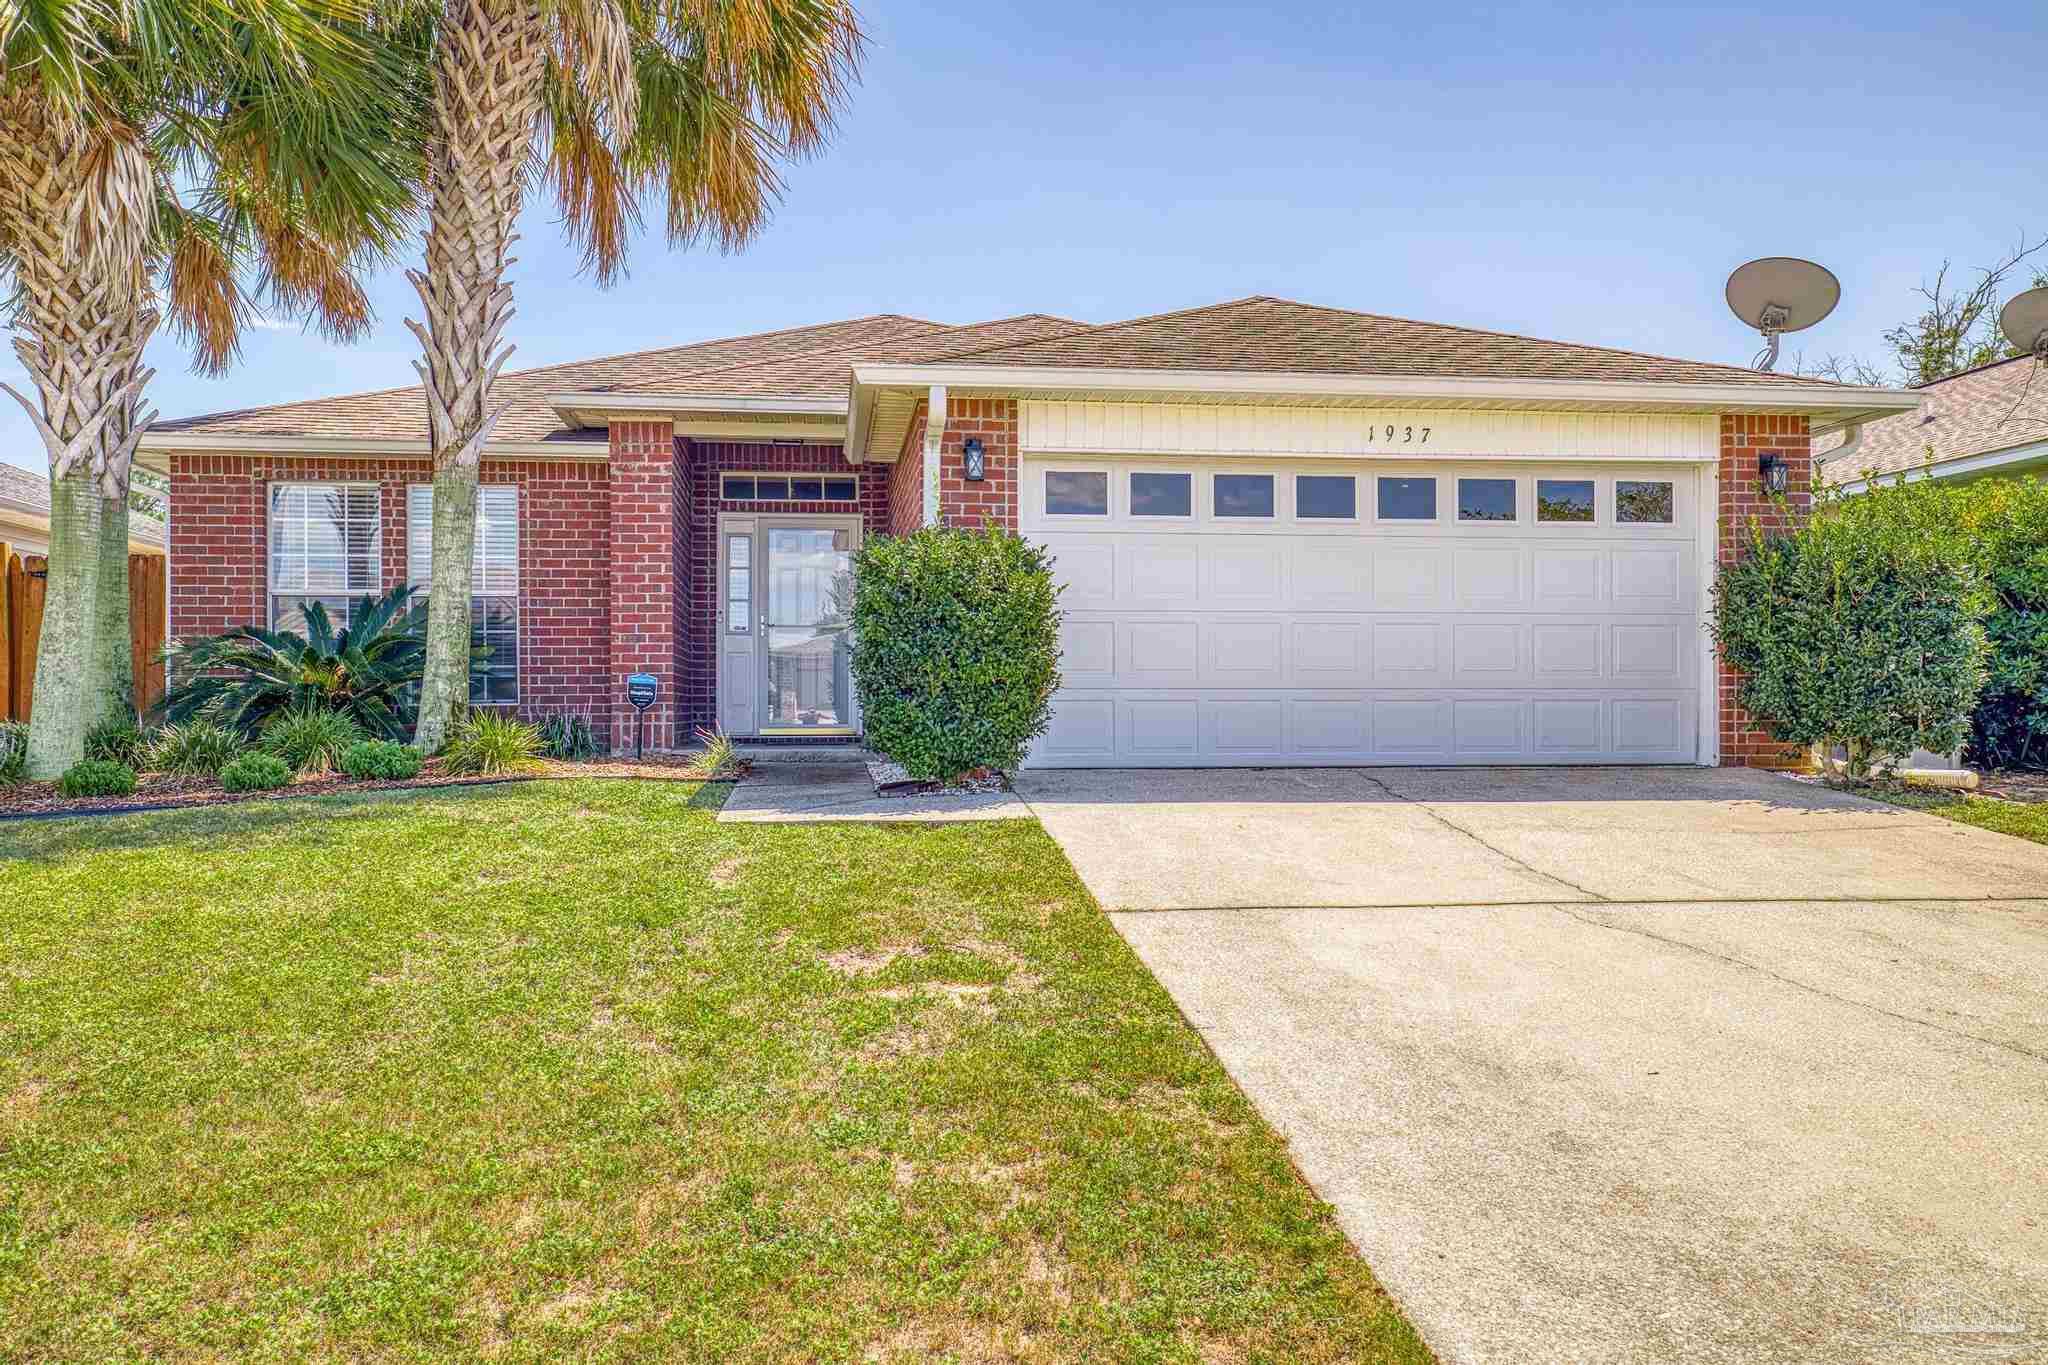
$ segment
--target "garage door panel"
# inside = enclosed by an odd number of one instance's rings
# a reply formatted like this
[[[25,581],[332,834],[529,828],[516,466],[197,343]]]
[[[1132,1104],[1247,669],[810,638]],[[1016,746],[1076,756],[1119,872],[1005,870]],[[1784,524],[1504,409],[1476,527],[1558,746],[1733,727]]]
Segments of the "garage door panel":
[[[1496,610],[1524,605],[1527,595],[1526,552],[1521,546],[1458,546],[1453,553],[1454,589],[1454,606],[1460,609]]]
[[[1117,640],[1118,685],[1136,687],[1191,687],[1200,681],[1200,625],[1192,618],[1125,620],[1119,624]]]
[[[1191,537],[1133,536],[1120,545],[1117,558],[1116,605],[1120,608],[1184,608],[1194,605],[1200,584],[1200,561],[1197,541]]]
[[[1605,676],[1607,626],[1597,621],[1551,621],[1534,623],[1531,628],[1533,678],[1540,684],[1582,685]]]
[[[1370,684],[1370,630],[1363,622],[1325,619],[1293,622],[1290,634],[1291,681],[1305,687],[1362,687]]]
[[[1437,476],[1441,522],[1378,522],[1373,477],[1392,466],[1340,461],[1312,467],[1275,460],[1276,517],[1234,524],[1215,517],[1207,491],[1213,472],[1245,471],[1251,460],[1177,460],[1169,467],[1194,475],[1196,515],[1170,523],[1133,520],[1124,497],[1131,468],[1169,466],[1111,459],[1112,512],[1087,529],[1065,517],[1042,529],[1028,504],[1024,529],[1052,552],[1063,593],[1062,687],[1031,763],[1070,766],[1684,762],[1696,758],[1702,714],[1699,555],[1690,472],[1590,466],[1401,464],[1400,477]],[[1554,475],[1595,482],[1597,518],[1591,524],[1456,522],[1455,479],[1472,474],[1519,478],[1525,517],[1534,517],[1530,479]],[[1294,521],[1293,475],[1346,471],[1358,479],[1357,521]],[[1673,522],[1641,525],[1615,522],[1615,480],[1673,482]]]
[[[1354,540],[1342,540],[1329,536],[1302,537],[1291,544],[1290,569],[1292,607],[1306,611],[1364,611],[1372,608],[1372,547]]]
[[[1525,625],[1513,622],[1460,620],[1452,624],[1452,678],[1455,683],[1475,686],[1496,687],[1527,681],[1530,673],[1525,651],[1527,636]]]
[[[1532,597],[1545,611],[1594,611],[1606,605],[1607,553],[1604,549],[1539,546],[1533,550]]]
[[[1201,683],[1224,688],[1281,687],[1287,682],[1287,657],[1283,623],[1273,616],[1263,619],[1212,621],[1201,626],[1203,662]]]
[[[1422,542],[1398,542],[1373,546],[1371,558],[1371,585],[1373,606],[1380,610],[1435,610],[1449,606],[1450,553],[1447,548]]]
[[[1278,612],[1287,609],[1286,576],[1287,545],[1279,537],[1249,536],[1234,538],[1205,536],[1199,539],[1200,581],[1200,605],[1211,610],[1230,611],[1256,610]]]

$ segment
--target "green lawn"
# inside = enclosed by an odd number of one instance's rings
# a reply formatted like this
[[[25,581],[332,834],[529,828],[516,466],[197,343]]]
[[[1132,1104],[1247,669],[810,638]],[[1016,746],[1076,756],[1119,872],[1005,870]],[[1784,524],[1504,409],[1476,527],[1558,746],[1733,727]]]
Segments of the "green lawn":
[[[1872,786],[1869,794],[1887,802],[1929,812],[1956,821],[2042,843],[2048,844],[2048,803],[2015,801],[1966,795],[1893,784]]]
[[[579,780],[0,827],[0,1359],[207,1358],[1178,1361],[1423,1361],[1429,1356],[1288,1163],[1285,1151],[1103,918],[1047,836],[1032,822],[927,828],[718,826],[715,787]]]

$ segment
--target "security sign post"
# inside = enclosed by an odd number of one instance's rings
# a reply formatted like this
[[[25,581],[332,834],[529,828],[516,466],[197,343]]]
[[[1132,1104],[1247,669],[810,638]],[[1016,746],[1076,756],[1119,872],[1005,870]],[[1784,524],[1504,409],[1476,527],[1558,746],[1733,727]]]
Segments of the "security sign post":
[[[644,755],[644,714],[656,703],[658,692],[658,680],[655,675],[644,673],[634,673],[626,677],[627,698],[636,712],[636,760]]]

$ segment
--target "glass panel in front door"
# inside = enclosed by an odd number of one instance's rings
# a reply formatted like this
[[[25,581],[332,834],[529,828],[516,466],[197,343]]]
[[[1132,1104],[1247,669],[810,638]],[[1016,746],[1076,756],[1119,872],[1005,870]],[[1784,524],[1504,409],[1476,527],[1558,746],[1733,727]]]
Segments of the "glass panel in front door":
[[[834,728],[851,726],[851,691],[849,666],[850,558],[853,532],[841,529],[774,527],[766,531],[764,626],[766,704],[763,729]]]

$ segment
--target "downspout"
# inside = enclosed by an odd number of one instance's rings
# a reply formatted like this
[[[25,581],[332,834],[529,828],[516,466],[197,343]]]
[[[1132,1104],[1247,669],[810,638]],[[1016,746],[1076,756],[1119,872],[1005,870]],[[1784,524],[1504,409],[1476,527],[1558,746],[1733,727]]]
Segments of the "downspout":
[[[947,391],[945,386],[934,384],[929,389],[922,467],[922,526],[938,527],[940,518],[940,461],[947,416]]]

